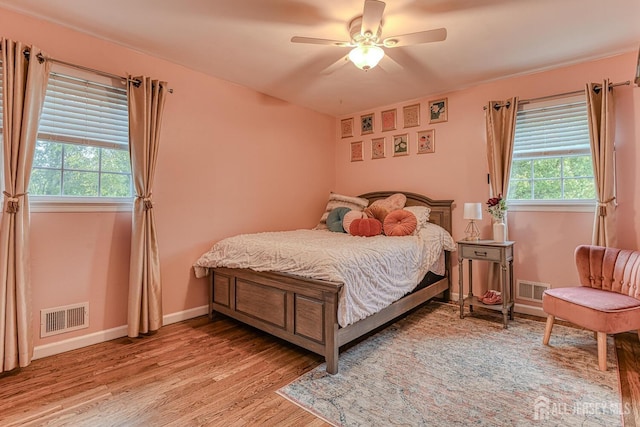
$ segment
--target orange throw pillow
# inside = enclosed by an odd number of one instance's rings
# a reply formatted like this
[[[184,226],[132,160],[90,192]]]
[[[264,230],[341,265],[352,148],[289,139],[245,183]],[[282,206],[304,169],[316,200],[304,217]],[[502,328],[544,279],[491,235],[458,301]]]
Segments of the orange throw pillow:
[[[417,219],[415,215],[408,211],[400,209],[392,212],[387,215],[384,221],[384,234],[388,236],[405,236],[413,234],[417,226]]]
[[[364,213],[370,218],[374,218],[378,220],[382,223],[383,223],[386,217],[389,213],[390,211],[386,208],[382,206],[378,205],[374,206],[372,205],[364,210]]]
[[[364,219],[356,219],[350,224],[349,234],[356,236],[370,237],[382,234],[382,223],[378,220],[374,218],[366,218]]]

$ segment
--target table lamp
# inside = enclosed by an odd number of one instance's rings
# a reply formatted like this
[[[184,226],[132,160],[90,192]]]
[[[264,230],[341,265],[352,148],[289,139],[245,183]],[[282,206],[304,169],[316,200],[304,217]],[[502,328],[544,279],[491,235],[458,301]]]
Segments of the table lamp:
[[[464,203],[464,211],[463,218],[469,220],[469,223],[465,229],[466,241],[479,241],[480,232],[475,222],[477,220],[482,220],[482,203]]]

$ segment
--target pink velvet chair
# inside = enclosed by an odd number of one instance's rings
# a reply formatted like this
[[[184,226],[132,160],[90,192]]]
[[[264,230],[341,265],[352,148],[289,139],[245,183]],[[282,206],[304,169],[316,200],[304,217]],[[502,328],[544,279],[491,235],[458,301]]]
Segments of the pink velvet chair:
[[[579,277],[580,286],[548,289],[543,295],[543,310],[548,314],[543,344],[548,345],[555,318],[557,317],[595,332],[597,336],[598,360],[599,369],[603,371],[607,369],[606,357],[607,351],[607,335],[635,330],[640,335],[640,252],[595,246],[584,245],[576,248],[575,259]]]

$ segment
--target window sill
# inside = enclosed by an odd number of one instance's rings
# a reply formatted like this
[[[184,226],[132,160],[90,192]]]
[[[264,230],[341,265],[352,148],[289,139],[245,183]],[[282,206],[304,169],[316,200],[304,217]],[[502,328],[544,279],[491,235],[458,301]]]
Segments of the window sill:
[[[133,198],[102,198],[54,197],[30,196],[30,211],[35,213],[52,212],[132,212]]]
[[[591,213],[595,212],[596,202],[594,201],[507,201],[509,211],[522,212],[580,212]]]

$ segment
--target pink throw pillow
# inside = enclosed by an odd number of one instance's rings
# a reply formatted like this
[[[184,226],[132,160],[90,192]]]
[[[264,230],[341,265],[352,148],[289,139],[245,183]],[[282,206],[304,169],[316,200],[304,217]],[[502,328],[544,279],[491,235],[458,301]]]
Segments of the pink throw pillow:
[[[342,225],[345,232],[349,233],[351,224],[354,220],[359,219],[367,218],[367,215],[363,212],[355,210],[351,210],[345,214],[343,220]]]
[[[396,193],[386,198],[378,200],[372,202],[369,208],[376,206],[381,206],[389,212],[396,210],[401,209],[405,206],[406,202],[406,196],[401,193]]]

